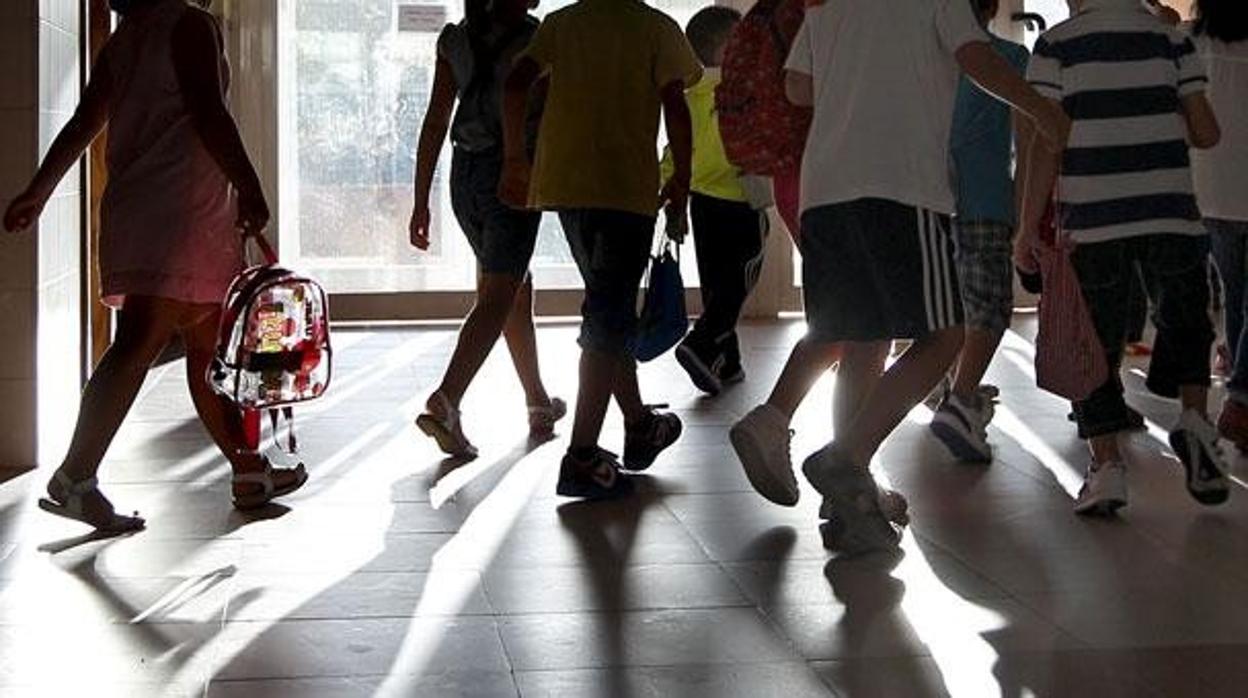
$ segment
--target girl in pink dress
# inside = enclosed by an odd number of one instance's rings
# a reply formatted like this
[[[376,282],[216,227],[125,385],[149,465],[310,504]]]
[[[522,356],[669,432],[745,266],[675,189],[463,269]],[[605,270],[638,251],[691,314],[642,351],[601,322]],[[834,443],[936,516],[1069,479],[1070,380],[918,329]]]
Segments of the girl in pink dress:
[[[298,488],[307,480],[304,468],[274,469],[262,456],[246,451],[240,410],[211,391],[205,376],[215,351],[220,305],[232,278],[242,268],[244,235],[259,235],[270,217],[263,193],[225,102],[228,74],[219,27],[204,7],[212,0],[109,0],[123,20],[99,56],[76,113],[59,134],[28,188],[14,200],[4,217],[4,228],[15,233],[33,225],[58,183],[105,126],[109,127],[107,155],[108,183],[102,201],[99,262],[105,303],[119,309],[115,339],[85,388],[73,440],[65,460],[48,485],[41,508],[114,534],[143,528],[141,517],[119,515],[98,489],[96,475],[105,452],[138,393],[148,368],[176,334],[186,346],[188,383],[198,414],[212,437],[232,465],[235,505],[251,509]]]

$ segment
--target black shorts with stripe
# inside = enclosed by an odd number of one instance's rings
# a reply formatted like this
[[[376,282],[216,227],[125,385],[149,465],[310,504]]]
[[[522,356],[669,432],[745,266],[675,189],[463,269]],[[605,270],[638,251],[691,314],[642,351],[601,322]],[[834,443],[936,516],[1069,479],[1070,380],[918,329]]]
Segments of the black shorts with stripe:
[[[801,244],[805,306],[810,336],[814,341],[866,341],[921,337],[937,330],[962,325],[963,309],[955,262],[950,216],[888,200],[867,198],[810,209],[803,214]]]

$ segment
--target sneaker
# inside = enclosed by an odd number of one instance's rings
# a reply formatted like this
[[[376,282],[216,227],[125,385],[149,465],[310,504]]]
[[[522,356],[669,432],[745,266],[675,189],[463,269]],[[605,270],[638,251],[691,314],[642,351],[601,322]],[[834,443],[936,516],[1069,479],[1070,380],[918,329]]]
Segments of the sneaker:
[[[687,337],[677,348],[675,354],[677,361],[685,370],[696,387],[707,395],[716,396],[721,392],[723,386],[718,374],[718,370],[723,361],[722,353],[713,354],[707,351],[700,351],[691,337]]]
[[[622,472],[614,454],[598,448],[593,458],[582,461],[569,452],[562,459],[556,494],[562,496],[590,500],[603,500],[616,499],[630,495],[635,491],[634,482]]]
[[[1127,505],[1127,487],[1125,466],[1118,462],[1090,465],[1085,476],[1085,482],[1079,493],[1074,509],[1076,514],[1087,515],[1112,516],[1119,509]]]
[[[1242,451],[1248,451],[1248,405],[1229,398],[1224,404],[1217,426],[1219,434],[1224,438],[1234,443],[1237,448]]]
[[[983,401],[973,404],[967,402],[955,395],[949,394],[941,404],[929,426],[931,431],[955,457],[964,462],[984,464],[991,463],[993,459],[992,449],[987,440],[986,429],[990,416],[982,406]]]
[[[635,428],[626,428],[623,467],[631,471],[641,471],[650,467],[661,452],[676,442],[684,429],[682,423],[677,415],[670,413],[659,413],[656,408],[661,406],[646,406],[648,413],[642,424]]]
[[[878,503],[881,511],[888,520],[895,525],[904,527],[909,525],[910,519],[908,512],[908,501],[900,492],[880,487]],[[825,498],[820,508],[819,515],[820,519],[826,521],[833,521],[837,518],[832,499]]]
[[[815,488],[831,502],[839,528],[836,542],[838,550],[848,555],[857,555],[896,549],[901,539],[899,530],[892,525],[881,510],[879,489],[868,471],[851,463],[831,445],[810,456],[803,465],[803,473]]]
[[[729,359],[722,364],[717,374],[722,386],[736,385],[744,381],[746,376],[742,366],[739,361],[733,361]]]
[[[1186,481],[1188,492],[1200,503],[1206,505],[1218,505],[1226,502],[1229,497],[1228,467],[1218,442],[1218,432],[1208,420],[1193,410],[1185,410],[1181,416],[1178,425],[1169,437],[1170,445],[1184,466],[1187,474]]]
[[[441,391],[433,393],[429,402],[436,404],[441,415],[436,414],[433,410],[427,411],[416,418],[416,426],[423,432],[435,440],[442,451],[448,455],[459,458],[475,458],[479,453],[463,433],[460,410],[452,404]]]
[[[795,506],[799,500],[800,492],[791,462],[790,449],[793,433],[789,428],[789,423],[780,410],[765,403],[755,408],[743,418],[734,424],[729,433],[730,441],[750,482],[757,492],[770,501],[783,506]]]

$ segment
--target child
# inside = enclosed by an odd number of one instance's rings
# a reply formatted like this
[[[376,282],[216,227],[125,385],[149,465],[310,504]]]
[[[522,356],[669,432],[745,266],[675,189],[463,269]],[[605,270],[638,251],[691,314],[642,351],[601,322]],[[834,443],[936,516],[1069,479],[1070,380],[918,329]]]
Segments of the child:
[[[439,37],[437,63],[429,108],[422,128],[417,157],[414,209],[410,229],[412,245],[423,250],[429,247],[430,212],[428,202],[436,164],[449,128],[454,146],[451,175],[452,204],[460,226],[469,241],[478,262],[477,302],[465,321],[443,380],[427,401],[426,412],[417,419],[418,428],[437,440],[441,450],[455,457],[473,457],[478,453],[463,432],[459,406],[465,392],[500,336],[504,336],[526,395],[531,436],[549,438],[556,422],[567,413],[564,401],[549,398],[540,376],[532,314],[533,288],[528,268],[538,234],[540,213],[512,210],[496,198],[502,167],[501,87],[516,55],[528,44],[539,23],[527,13],[530,0],[468,0],[464,21],[447,26]],[[451,115],[457,98],[460,104],[452,124]]]
[[[1074,509],[1079,514],[1110,514],[1128,503],[1125,467],[1117,435],[1130,427],[1119,370],[1123,353],[1127,306],[1136,263],[1148,277],[1150,294],[1155,292],[1157,336],[1147,384],[1155,394],[1182,400],[1183,411],[1169,439],[1187,471],[1187,488],[1192,496],[1205,505],[1225,502],[1229,495],[1226,467],[1217,445],[1218,434],[1206,416],[1213,328],[1209,316],[1208,243],[1193,193],[1188,147],[1209,148],[1219,142],[1219,127],[1204,93],[1207,77],[1191,41],[1176,29],[1162,23],[1136,0],[1085,0],[1071,3],[1079,13],[1040,37],[1028,69],[1028,80],[1055,104],[1061,103],[1074,120],[1071,142],[1064,152],[1033,146],[1029,155],[1022,224],[1015,255],[1018,265],[1033,268],[1039,214],[1057,177],[1060,227],[1077,245],[1071,259],[1110,368],[1110,378],[1088,398],[1074,404],[1081,437],[1089,441],[1092,459]]]
[[[715,94],[726,41],[742,15],[727,7],[707,7],[693,16],[685,30],[691,45],[705,69],[702,79],[685,93],[693,125],[693,153],[690,209],[704,310],[693,329],[676,350],[676,358],[699,389],[716,396],[725,384],[737,383],[745,379],[736,328],[743,305],[758,279],[768,227],[767,215],[753,201],[739,170],[728,161],[720,137],[715,108]]]
[[[953,385],[937,410],[929,428],[958,459],[969,462],[988,463],[994,458],[985,431],[993,415],[992,398],[979,386],[1013,314],[1012,242],[1015,222],[1014,189],[1011,172],[1012,129],[1010,108],[974,85],[965,75],[959,83],[953,118],[951,148],[956,178],[957,216],[954,222],[957,270],[961,287],[966,326],[963,350],[955,367]],[[992,48],[1009,62],[1020,76],[1025,72],[1028,55],[1026,48],[989,34]],[[971,0],[979,20],[984,29],[999,11],[999,0]]]
[[[261,187],[227,107],[228,70],[220,30],[203,3],[180,0],[139,0],[113,3],[123,20],[100,54],[76,112],[57,137],[29,187],[15,199],[4,216],[4,228],[15,232],[33,225],[60,180],[107,124],[109,130],[107,160],[109,183],[103,194],[99,246],[104,301],[119,308],[117,334],[84,390],[72,444],[39,505],[50,513],[85,523],[108,535],[142,530],[143,518],[118,514],[98,488],[97,474],[103,457],[141,387],[148,368],[175,335],[186,346],[188,387],[201,420],[233,469],[234,504],[240,509],[256,508],[300,488],[308,480],[305,467],[274,469],[266,458],[247,449],[241,412],[234,405],[213,392],[205,377],[215,354],[221,300],[243,264],[243,235],[260,235],[270,216]]]
[[[818,372],[827,367],[813,364],[836,342],[843,345],[835,408],[855,410],[833,442],[806,460],[802,470],[837,515],[844,531],[836,545],[849,554],[894,548],[900,538],[881,509],[878,489],[867,468],[882,442],[948,369],[962,345],[962,311],[948,225],[955,201],[947,178],[949,134],[960,68],[983,87],[1037,121],[1037,128],[1055,143],[1064,142],[1068,123],[1060,108],[1045,102],[994,50],[966,0],[843,0],[811,7],[787,62],[789,97],[796,103],[814,105],[814,119],[804,158],[801,187],[803,274],[810,354],[802,369]],[[787,457],[744,461],[751,482],[764,494],[787,495],[798,488]],[[914,338],[914,344],[882,375],[877,374],[881,358],[892,338]],[[787,442],[786,433],[773,427],[768,443]]]
[[[690,178],[691,124],[683,90],[702,76],[697,59],[679,27],[664,14],[634,0],[585,0],[548,15],[506,82],[504,100],[505,161],[499,196],[516,205],[557,211],[585,285],[581,338],[580,384],[570,448],[562,461],[557,491],[562,496],[597,499],[628,495],[633,482],[619,470],[644,470],[679,437],[682,426],[678,416],[661,413],[641,402],[632,352],[637,328],[636,300],[653,238],[657,210],[665,200],[680,217],[685,215]],[[529,186],[530,166],[523,139],[526,96],[531,85],[542,75],[549,76],[549,89]],[[626,431],[622,465],[597,443],[612,394],[623,412]],[[674,161],[674,173],[660,192],[657,131],[661,108]]]
[[[1216,147],[1208,151],[1194,153],[1193,166],[1195,188],[1206,226],[1210,230],[1213,252],[1226,290],[1225,321],[1229,360],[1228,395],[1218,423],[1219,432],[1241,450],[1248,451],[1248,326],[1245,322],[1248,299],[1245,288],[1248,265],[1248,142],[1248,16],[1242,0],[1197,0],[1198,18],[1193,29],[1194,41],[1208,69],[1210,82],[1208,94],[1223,129],[1223,137]]]

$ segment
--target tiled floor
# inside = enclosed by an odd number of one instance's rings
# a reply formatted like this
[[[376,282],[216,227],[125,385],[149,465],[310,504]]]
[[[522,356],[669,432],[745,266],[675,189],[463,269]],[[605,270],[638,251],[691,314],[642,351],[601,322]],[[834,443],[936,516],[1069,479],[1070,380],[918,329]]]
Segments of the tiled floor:
[[[1084,457],[1061,403],[1030,388],[1028,342],[1012,333],[990,376],[1005,393],[991,436],[1000,458],[987,469],[954,464],[926,434],[920,409],[888,444],[878,462],[880,473],[910,496],[914,518],[900,560],[835,560],[823,549],[816,525],[817,499],[808,489],[796,509],[773,507],[752,493],[727,443],[726,427],[763,396],[802,326],[781,322],[748,326],[744,334],[751,380],[715,401],[699,399],[669,358],[642,369],[645,394],[672,404],[686,420],[687,435],[647,476],[636,500],[594,506],[558,500],[553,494],[560,440],[533,448],[524,441],[523,399],[500,350],[465,403],[468,427],[483,454],[472,464],[447,463],[409,425],[441,369],[454,337],[446,328],[339,332],[338,382],[325,402],[301,411],[299,429],[313,480],[304,491],[259,516],[245,517],[227,507],[228,471],[194,421],[178,364],[157,370],[110,455],[102,476],[115,502],[149,516],[150,530],[130,538],[84,542],[80,527],[44,516],[33,504],[48,472],[28,473],[0,483],[0,696],[18,696],[713,696],[1241,696],[1248,693],[1248,468],[1238,462],[1235,498],[1223,509],[1202,511],[1183,492],[1177,463],[1159,450],[1158,431],[1132,436],[1132,503],[1118,522],[1081,522],[1069,512]],[[574,327],[557,325],[541,329],[542,356],[552,393],[574,394]],[[822,383],[798,417],[795,458],[809,453],[828,437],[830,380]],[[1141,394],[1139,377],[1128,372],[1133,401],[1161,425],[1173,418],[1175,406]],[[618,421],[613,421],[606,445],[619,445]]]

